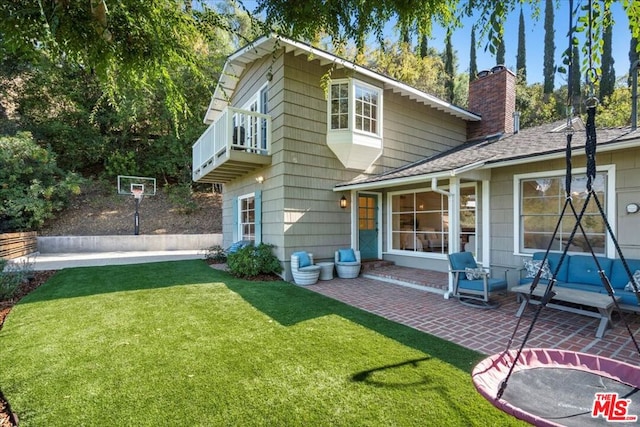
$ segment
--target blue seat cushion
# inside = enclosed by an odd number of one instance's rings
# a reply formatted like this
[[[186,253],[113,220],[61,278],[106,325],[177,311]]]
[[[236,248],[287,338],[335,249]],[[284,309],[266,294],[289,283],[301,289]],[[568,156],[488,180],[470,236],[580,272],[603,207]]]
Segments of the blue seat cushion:
[[[293,253],[293,255],[298,257],[298,267],[301,268],[306,267],[311,265],[311,262],[309,257],[307,253],[305,252],[297,252]]]
[[[582,283],[590,285],[602,285],[601,279],[598,270],[597,265],[592,255],[574,255],[570,257],[569,264],[569,268],[567,282],[571,282]],[[605,275],[610,276],[612,259],[601,257],[597,257],[598,262]]]
[[[464,271],[468,268],[474,269],[478,267],[476,262],[471,252],[460,252],[458,253],[449,254],[449,258],[452,270],[460,271]]]
[[[233,254],[237,252],[239,250],[251,244],[252,242],[248,240],[242,240],[240,241],[234,242],[229,248],[227,251],[228,254]]]
[[[566,282],[568,274],[569,266],[569,256],[566,256],[561,265],[555,278],[559,281]],[[550,252],[547,257],[548,262],[551,273],[555,273],[559,263],[562,254],[560,253]],[[544,258],[545,252],[537,252],[533,254],[532,260],[541,260]]]
[[[620,297],[619,303],[624,304],[638,306],[639,304],[638,300],[634,292],[632,292],[616,290],[615,295],[619,297]],[[599,293],[604,294],[608,294],[606,290],[602,289]]]
[[[531,284],[533,281],[533,279],[531,278],[521,278],[519,282],[520,285]],[[544,279],[540,278],[538,284],[543,285],[548,285],[550,280],[548,279]]]
[[[615,259],[612,263],[610,280],[611,284],[614,289],[624,289],[624,288],[630,280],[621,259]],[[640,270],[640,260],[636,259],[627,259],[626,261],[632,275],[637,271]]]
[[[339,258],[338,258],[340,262],[356,262],[355,252],[352,248],[349,248],[345,249],[340,249],[338,250],[339,254]]]
[[[458,288],[464,290],[470,290],[482,292],[484,289],[484,280],[468,280],[460,279],[459,282]],[[507,282],[502,279],[494,279],[490,278],[488,281],[488,288],[489,292],[497,290],[507,289]]]
[[[600,292],[600,290],[605,290],[604,285],[600,282],[597,284],[578,283],[574,282],[558,282],[555,286],[571,289],[587,291],[592,292]]]

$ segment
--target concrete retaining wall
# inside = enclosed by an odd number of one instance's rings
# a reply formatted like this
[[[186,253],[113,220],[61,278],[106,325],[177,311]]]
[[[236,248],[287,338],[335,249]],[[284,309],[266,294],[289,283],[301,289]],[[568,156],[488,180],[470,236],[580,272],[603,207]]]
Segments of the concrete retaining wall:
[[[195,250],[201,250],[216,245],[222,246],[222,234],[185,234],[183,235],[140,235],[122,236],[118,235],[106,236],[41,236],[37,238],[38,244],[38,251],[43,254],[48,253],[76,253],[109,252],[150,251]]]

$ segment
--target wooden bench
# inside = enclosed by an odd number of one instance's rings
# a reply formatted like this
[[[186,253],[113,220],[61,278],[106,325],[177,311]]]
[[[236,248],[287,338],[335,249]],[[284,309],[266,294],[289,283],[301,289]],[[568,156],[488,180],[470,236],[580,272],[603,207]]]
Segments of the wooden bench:
[[[599,294],[594,292],[565,288],[554,286],[553,290],[556,294],[546,306],[551,308],[583,315],[600,319],[600,322],[595,334],[597,338],[602,338],[608,326],[612,326],[611,314],[615,306],[614,299],[607,294]],[[538,285],[530,298],[530,285],[526,284],[511,288],[510,291],[515,293],[522,298],[522,302],[515,316],[520,317],[524,311],[528,303],[539,305],[546,291],[546,285]],[[577,307],[554,303],[553,301],[559,301],[573,304]],[[597,312],[585,309],[584,307],[589,307],[597,309]],[[615,300],[619,301],[620,297],[614,296]]]

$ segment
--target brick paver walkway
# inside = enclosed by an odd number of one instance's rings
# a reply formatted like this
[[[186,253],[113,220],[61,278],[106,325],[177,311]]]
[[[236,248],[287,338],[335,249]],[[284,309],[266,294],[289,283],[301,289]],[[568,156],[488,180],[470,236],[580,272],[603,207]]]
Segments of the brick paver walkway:
[[[390,266],[354,279],[334,279],[306,287],[311,290],[348,304],[489,355],[504,351],[518,321],[515,314],[519,305],[513,294],[498,296],[501,306],[493,310],[485,310],[462,305],[455,299],[444,300],[441,292],[447,288],[447,274],[395,266]],[[546,308],[541,313],[525,347],[557,348],[606,356],[638,365],[640,358],[631,339],[618,314],[614,313],[614,326],[600,339],[595,337],[599,319]],[[518,348],[531,322],[535,308],[529,307],[524,314],[516,337],[511,348]],[[626,315],[635,338],[640,341],[640,315]],[[387,282],[370,278],[372,274],[380,274]],[[404,286],[397,284],[404,282],[410,286]]]

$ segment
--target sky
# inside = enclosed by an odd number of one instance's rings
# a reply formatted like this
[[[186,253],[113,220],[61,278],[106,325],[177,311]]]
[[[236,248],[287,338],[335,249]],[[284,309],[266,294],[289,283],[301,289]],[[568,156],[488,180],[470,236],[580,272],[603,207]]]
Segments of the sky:
[[[531,17],[531,6],[527,4],[522,6],[525,18],[525,41],[527,76],[527,84],[543,83],[544,37],[544,0],[539,0],[540,8],[540,16],[535,20]],[[612,9],[614,24],[612,46],[616,79],[626,75],[630,66],[628,56],[630,45],[630,32],[628,26],[628,19],[622,7],[621,0],[613,4]],[[558,67],[563,64],[562,54],[569,46],[568,32],[569,28],[569,0],[555,0],[558,6],[555,10],[554,22],[555,36],[555,62]],[[471,28],[476,19],[470,18],[463,22],[463,28],[456,30],[452,37],[452,45],[458,56],[458,73],[469,72]],[[506,67],[515,71],[517,50],[519,18],[520,9],[516,8],[507,18],[505,29]],[[496,65],[495,57],[487,48],[485,51],[486,40],[479,40],[480,34],[476,31],[476,39],[480,44],[476,48],[476,62],[478,71],[489,69]],[[445,32],[443,28],[434,27],[429,46],[443,52],[445,47]],[[392,40],[397,40],[399,36],[394,22],[389,22],[385,28],[385,35]],[[557,73],[554,81],[556,88],[566,84],[566,75]],[[256,7],[257,1],[241,0],[250,11]],[[586,4],[588,0],[574,0],[574,9]],[[584,34],[575,35],[584,43]],[[584,56],[581,51],[581,61]]]

